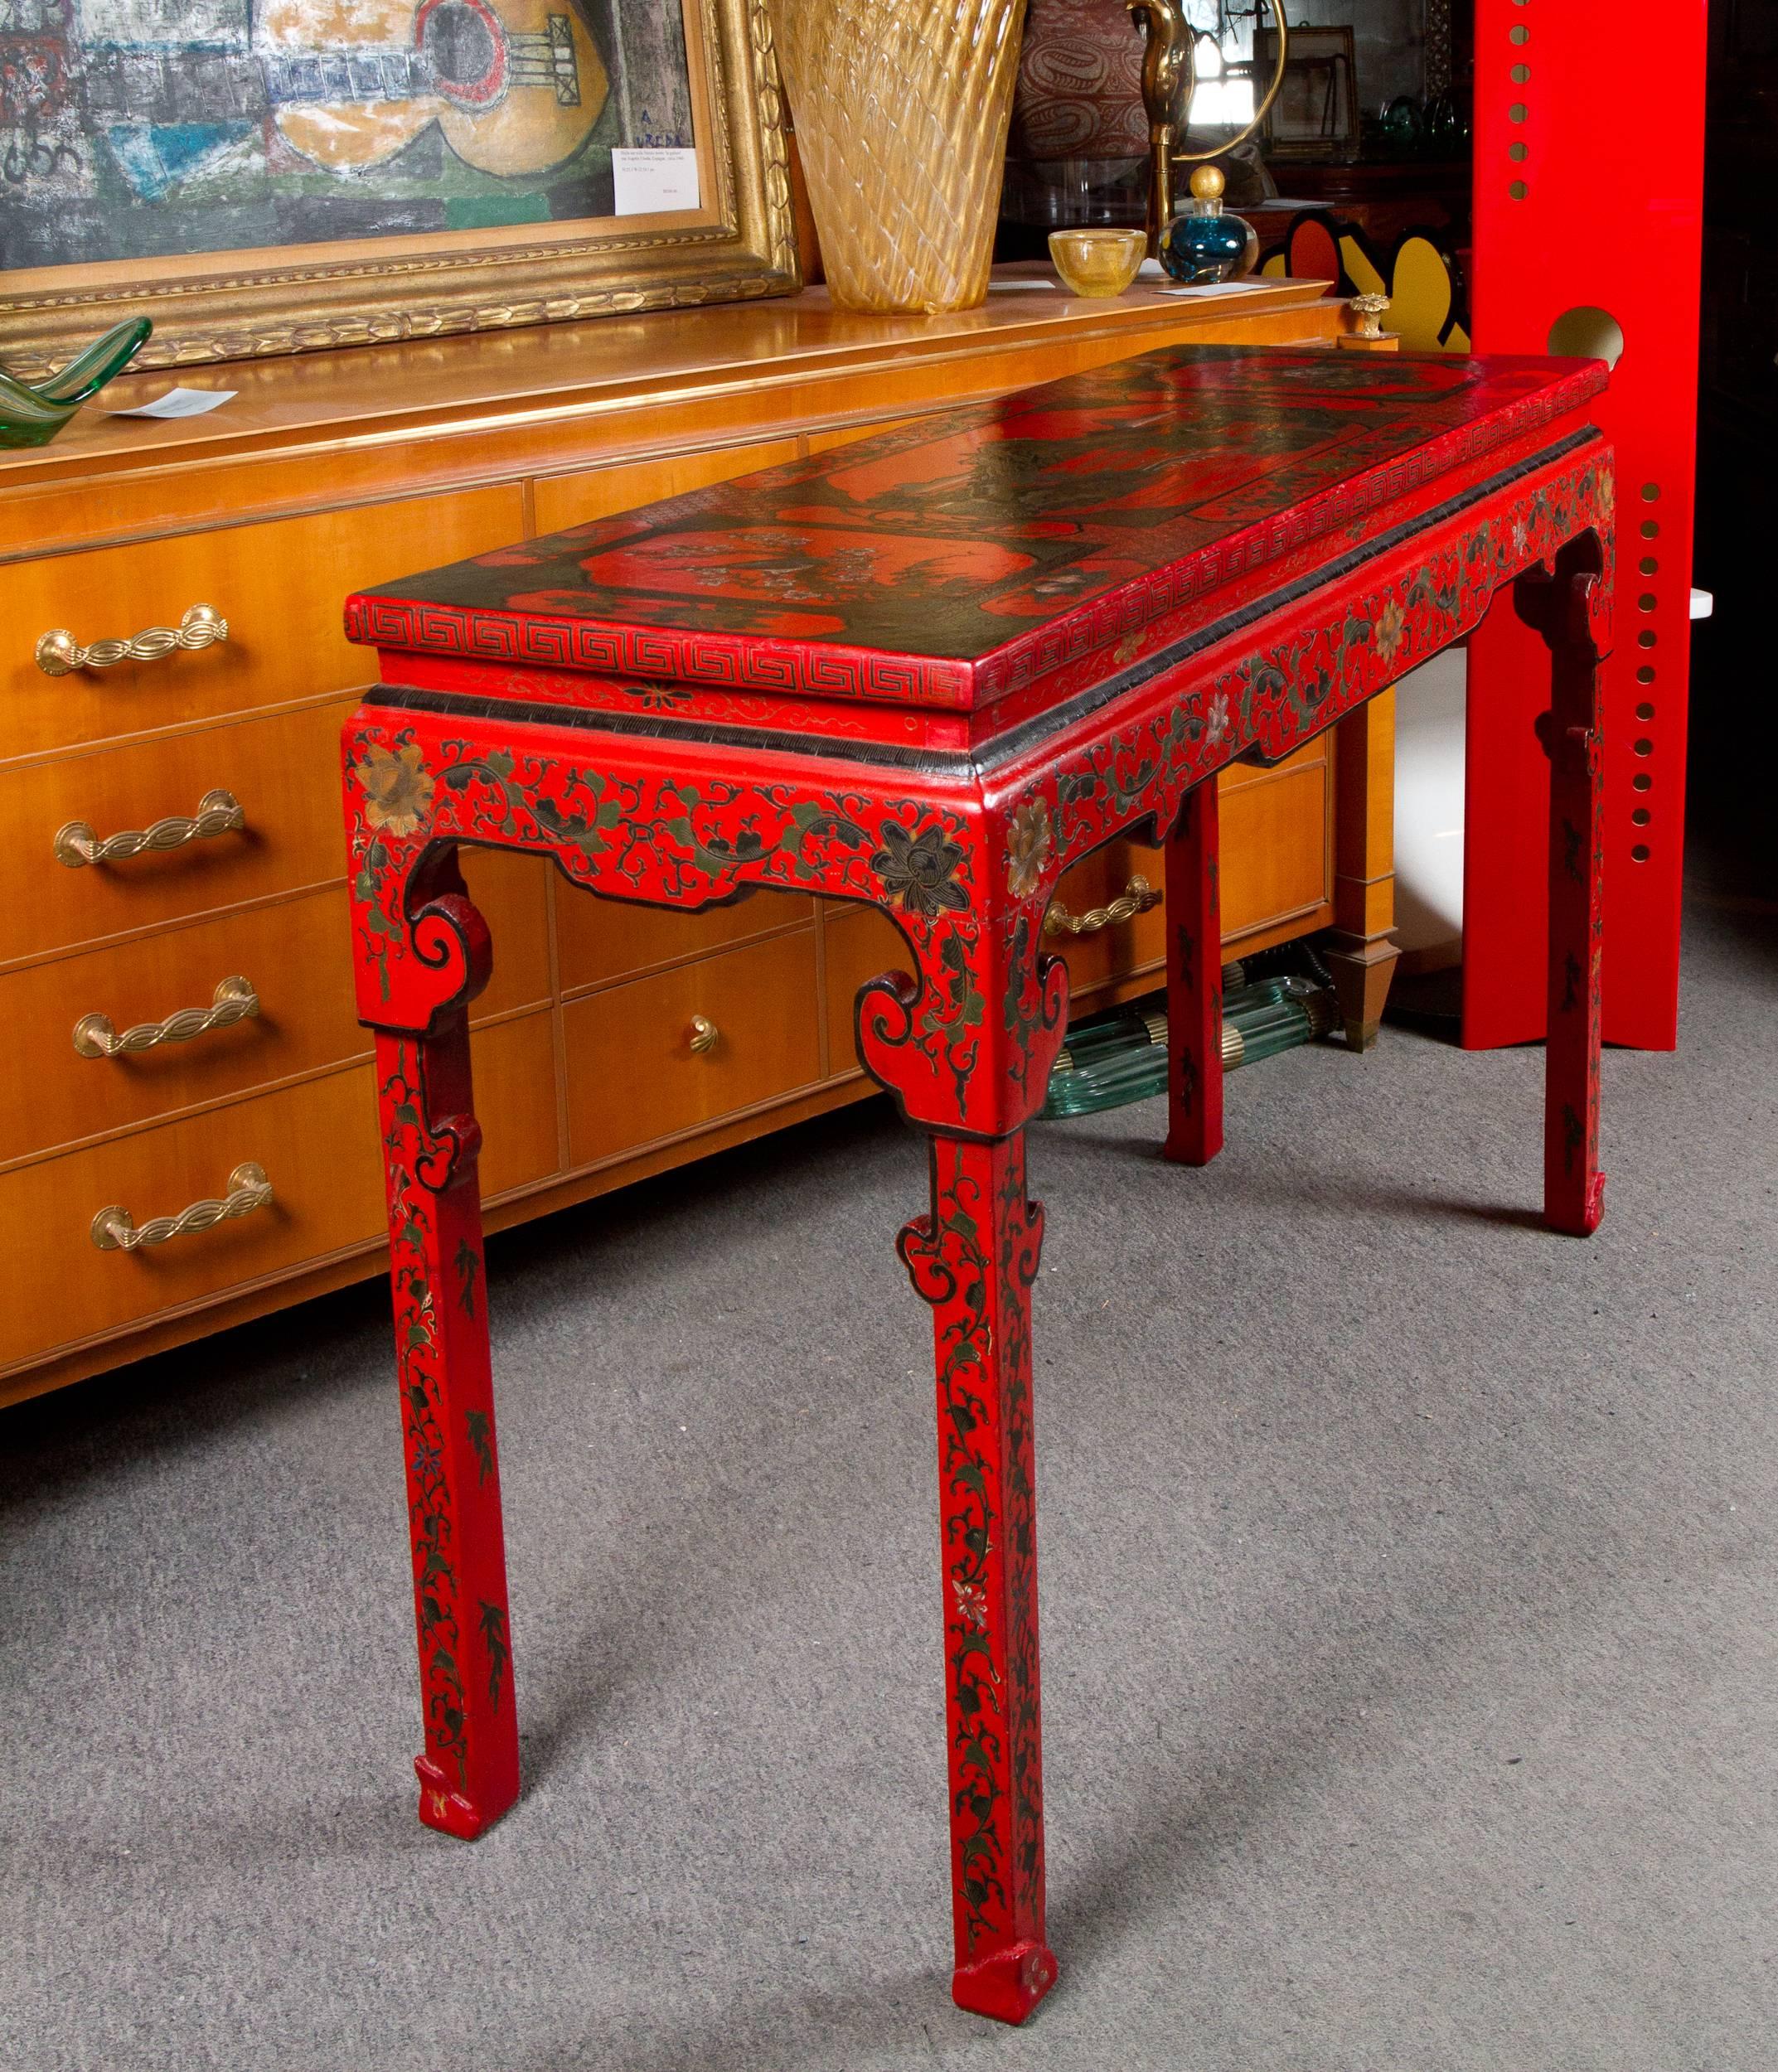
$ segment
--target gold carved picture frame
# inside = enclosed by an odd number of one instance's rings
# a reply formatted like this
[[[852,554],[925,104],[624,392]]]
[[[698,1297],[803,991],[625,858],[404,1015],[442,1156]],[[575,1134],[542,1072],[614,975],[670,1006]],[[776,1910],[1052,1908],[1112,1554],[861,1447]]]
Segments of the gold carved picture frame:
[[[143,368],[182,366],[787,294],[801,288],[787,158],[785,111],[764,0],[682,0],[686,70],[698,176],[698,206],[668,211],[351,237],[334,241],[212,250],[0,270],[0,366],[27,380],[58,369],[98,332],[127,318],[150,317],[155,332],[135,363]],[[485,15],[498,0],[473,0]]]

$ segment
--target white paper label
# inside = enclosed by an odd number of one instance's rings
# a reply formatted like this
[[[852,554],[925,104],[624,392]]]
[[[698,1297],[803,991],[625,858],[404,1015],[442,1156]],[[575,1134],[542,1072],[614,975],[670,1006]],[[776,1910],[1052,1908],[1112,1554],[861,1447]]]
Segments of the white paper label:
[[[1258,290],[1271,284],[1268,281],[1243,279],[1214,283],[1181,284],[1163,280],[1154,284],[1157,292],[1179,298],[1212,298]]]
[[[652,214],[696,209],[701,205],[695,149],[613,148],[611,153],[615,195],[614,209],[618,216]]]
[[[110,414],[165,419],[188,418],[203,414],[232,399],[238,392],[225,390],[205,390],[177,387],[150,402],[109,413]]]

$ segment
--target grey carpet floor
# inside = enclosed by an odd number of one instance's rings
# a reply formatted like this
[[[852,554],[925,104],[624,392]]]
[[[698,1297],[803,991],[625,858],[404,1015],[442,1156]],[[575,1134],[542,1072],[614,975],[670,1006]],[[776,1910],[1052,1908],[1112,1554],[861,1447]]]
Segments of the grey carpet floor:
[[[1157,1105],[1034,1131],[1030,1165],[1051,1220],[1035,1314],[1050,1917],[1062,1982],[1022,2032],[949,2006],[935,1483],[927,1318],[891,1254],[893,1231],[924,1197],[916,1145],[873,1107],[497,1241],[490,1261],[526,1789],[516,1812],[472,1848],[419,1829],[409,1764],[417,1740],[399,1445],[385,1309],[365,1289],[0,1417],[4,1514],[0,2064],[29,2070],[532,2072],[974,2068],[1747,2072],[1778,2065],[1778,1402],[1773,1263],[1778,1218],[1777,971],[1771,912],[1726,893],[1693,911],[1681,1054],[1607,1057],[1608,1221],[1588,1245],[1536,1227],[1541,1053],[1472,1056],[1400,1028],[1368,1059],[1302,1050],[1231,1079],[1228,1153],[1196,1175],[1159,1161]]]

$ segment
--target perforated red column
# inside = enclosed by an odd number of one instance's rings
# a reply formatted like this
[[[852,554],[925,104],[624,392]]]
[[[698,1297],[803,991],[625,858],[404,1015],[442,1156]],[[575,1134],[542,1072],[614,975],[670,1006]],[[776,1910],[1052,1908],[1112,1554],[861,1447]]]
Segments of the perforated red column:
[[[1707,0],[1622,0],[1609,9],[1559,0],[1476,0],[1473,317],[1475,350],[1490,353],[1602,351],[1610,319],[1624,340],[1610,390],[1591,413],[1615,443],[1619,488],[1616,641],[1604,672],[1606,843],[1604,1037],[1614,1043],[1669,1049],[1676,1041],[1700,273]],[[1531,1039],[1543,1034],[1544,859],[1523,806],[1544,781],[1528,719],[1543,697],[1525,689],[1536,648],[1504,598],[1470,645],[1470,711],[1531,703],[1524,727],[1470,731],[1466,844],[1464,1043],[1470,1048]]]

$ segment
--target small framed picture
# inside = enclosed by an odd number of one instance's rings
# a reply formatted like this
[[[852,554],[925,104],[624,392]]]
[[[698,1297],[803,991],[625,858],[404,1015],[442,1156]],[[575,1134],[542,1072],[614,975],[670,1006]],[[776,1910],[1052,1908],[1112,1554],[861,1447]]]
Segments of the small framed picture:
[[[1354,29],[1349,26],[1291,27],[1288,34],[1284,80],[1267,118],[1262,133],[1267,157],[1280,161],[1350,162],[1359,148],[1359,104],[1355,79]],[[1277,65],[1277,35],[1275,27],[1256,30],[1255,68],[1257,77],[1269,80]]]

